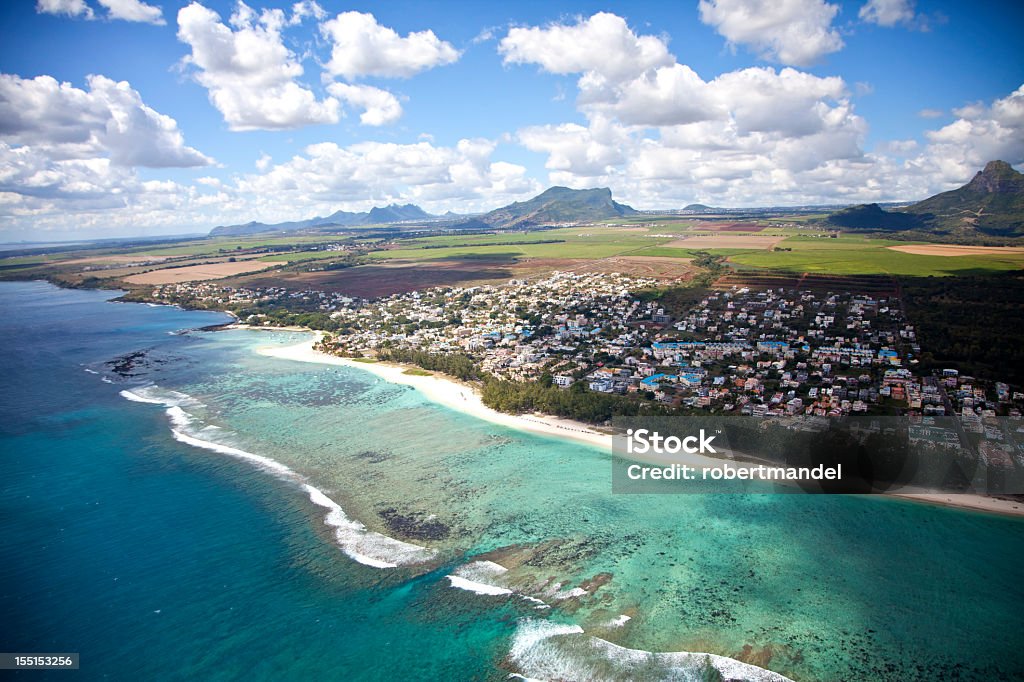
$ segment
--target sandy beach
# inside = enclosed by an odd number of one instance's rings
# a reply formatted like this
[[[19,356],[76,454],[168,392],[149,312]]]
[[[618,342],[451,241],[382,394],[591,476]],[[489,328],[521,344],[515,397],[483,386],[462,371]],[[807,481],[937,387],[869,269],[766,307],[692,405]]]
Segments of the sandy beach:
[[[257,349],[262,355],[295,361],[352,367],[372,373],[390,382],[414,387],[432,401],[481,419],[531,433],[566,439],[596,447],[610,453],[612,449],[612,436],[580,422],[541,414],[513,415],[496,411],[484,405],[474,386],[437,374],[428,376],[404,373],[412,366],[383,362],[363,362],[320,352],[313,348],[314,341],[304,341],[293,345],[283,347],[277,346]],[[885,496],[923,503],[1004,515],[1024,516],[1024,503],[973,494],[923,493],[889,493]],[[710,459],[693,463],[697,465],[713,466],[721,461]],[[239,324],[235,328],[260,329]],[[295,331],[310,331],[295,327]],[[283,328],[272,328],[279,331]]]
[[[564,438],[600,448],[611,453],[612,437],[580,422],[541,414],[525,415],[512,415],[496,411],[486,406],[473,386],[436,374],[428,376],[404,373],[410,366],[381,362],[361,362],[351,359],[328,354],[312,349],[313,342],[305,341],[291,346],[262,348],[257,351],[263,355],[296,361],[354,367],[374,374],[392,383],[412,386],[423,393],[430,400],[478,418],[508,427],[541,435]]]

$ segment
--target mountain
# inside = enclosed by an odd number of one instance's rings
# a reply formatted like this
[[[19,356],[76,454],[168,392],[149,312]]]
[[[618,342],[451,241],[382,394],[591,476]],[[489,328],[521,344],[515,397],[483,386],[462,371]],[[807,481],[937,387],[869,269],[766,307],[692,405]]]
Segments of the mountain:
[[[589,221],[613,218],[638,214],[633,208],[613,201],[610,189],[602,188],[575,190],[563,187],[552,187],[539,195],[526,201],[513,203],[507,206],[494,210],[480,217],[480,221],[494,227],[526,227],[556,223]]]
[[[686,205],[682,210],[683,213],[717,213],[721,210],[701,204],[695,204]]]
[[[902,213],[885,211],[877,203],[872,203],[844,208],[830,215],[827,220],[832,225],[843,228],[857,230],[873,230],[896,231],[913,229],[923,227],[923,222],[918,216]]]
[[[1024,235],[1024,175],[1018,172],[1007,162],[996,160],[988,163],[971,181],[961,188],[936,195],[904,209],[908,213],[921,217],[930,227],[950,231],[976,230],[990,235],[1015,236]]]
[[[253,221],[245,224],[215,227],[208,236],[237,236],[273,232],[290,232],[306,230],[329,230],[333,228],[355,227],[365,225],[388,224],[414,220],[430,219],[435,217],[412,204],[401,205],[393,204],[383,208],[374,207],[369,212],[353,213],[340,210],[325,217],[317,217],[307,220],[268,224]]]
[[[826,222],[835,226],[854,230],[891,231],[916,230],[938,234],[952,234],[960,236],[982,235],[1011,237],[1024,236],[1024,175],[1015,170],[1006,161],[990,161],[973,179],[961,188],[941,193],[909,206],[893,211],[885,211],[876,204],[861,205],[845,208],[828,216]]]
[[[367,215],[365,224],[384,224],[414,220],[419,220],[428,219],[434,217],[415,205],[411,204],[402,205],[392,204],[384,208],[373,207]]]

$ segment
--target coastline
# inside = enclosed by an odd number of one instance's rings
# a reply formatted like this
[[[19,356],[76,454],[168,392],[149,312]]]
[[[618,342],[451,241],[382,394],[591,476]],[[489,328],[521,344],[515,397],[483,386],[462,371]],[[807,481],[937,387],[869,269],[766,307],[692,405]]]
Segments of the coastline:
[[[294,345],[283,347],[260,348],[256,351],[261,355],[302,362],[354,367],[374,374],[389,382],[414,387],[432,401],[474,417],[515,429],[541,435],[569,440],[599,448],[610,453],[612,446],[612,436],[601,432],[581,422],[537,413],[529,415],[515,415],[503,413],[484,405],[478,391],[473,386],[439,374],[421,375],[404,373],[409,369],[419,369],[412,366],[388,362],[362,362],[314,350],[312,342],[304,341]],[[291,331],[310,331],[302,329],[291,329]],[[286,328],[272,328],[277,331]],[[250,328],[239,326],[235,328]]]
[[[289,346],[259,348],[256,352],[265,356],[303,362],[353,367],[372,373],[389,382],[411,386],[419,390],[431,401],[480,419],[530,433],[569,440],[599,448],[610,454],[612,449],[612,436],[581,422],[537,413],[529,415],[515,415],[499,412],[485,405],[475,387],[435,372],[429,375],[405,374],[406,370],[419,368],[414,366],[388,362],[360,362],[354,359],[331,355],[313,349],[314,339]],[[924,493],[886,493],[882,496],[917,503],[955,508],[960,510],[1019,517],[1024,516],[1024,503],[974,494]],[[319,338],[320,332],[296,327],[259,328],[237,323],[229,328],[239,329],[265,329],[269,331],[291,331],[313,333]]]

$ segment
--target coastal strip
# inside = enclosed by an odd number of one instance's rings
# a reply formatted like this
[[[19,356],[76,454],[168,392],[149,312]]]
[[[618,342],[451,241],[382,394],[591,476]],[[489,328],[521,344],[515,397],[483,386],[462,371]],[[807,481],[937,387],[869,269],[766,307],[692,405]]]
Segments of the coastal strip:
[[[285,331],[301,331],[318,335],[312,339],[288,346],[263,347],[256,350],[261,355],[294,361],[350,367],[371,373],[391,383],[411,386],[420,391],[431,401],[472,416],[511,428],[535,434],[569,440],[599,448],[610,454],[612,450],[612,436],[581,422],[537,413],[528,415],[515,415],[499,412],[483,404],[479,393],[474,386],[439,374],[424,375],[404,373],[414,366],[387,362],[365,362],[324,353],[313,348],[319,333],[305,329],[293,328]],[[975,494],[925,493],[886,493],[879,496],[913,502],[1006,516],[1024,516],[1024,502]],[[237,329],[259,329],[237,324]]]
[[[610,453],[612,446],[612,435],[601,432],[581,422],[541,414],[523,415],[513,415],[500,412],[485,405],[475,387],[444,376],[412,374],[405,373],[411,366],[387,362],[360,362],[356,360],[327,354],[313,349],[315,339],[288,346],[263,347],[257,350],[261,355],[295,361],[351,367],[366,371],[392,383],[412,386],[423,393],[431,401],[478,418],[507,427],[536,434],[566,439],[596,447]]]

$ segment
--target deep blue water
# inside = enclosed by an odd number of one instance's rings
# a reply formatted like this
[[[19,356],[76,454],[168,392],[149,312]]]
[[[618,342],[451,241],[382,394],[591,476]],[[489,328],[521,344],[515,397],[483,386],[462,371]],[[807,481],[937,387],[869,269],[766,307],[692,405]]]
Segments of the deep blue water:
[[[7,652],[81,652],[81,677],[92,679],[399,679],[403,677],[449,679],[504,677],[491,663],[512,625],[501,622],[502,614],[426,577],[405,582],[346,560],[317,533],[294,490],[246,464],[196,459],[194,449],[169,439],[163,412],[132,409],[116,389],[83,370],[140,347],[170,353],[190,339],[168,332],[223,322],[223,315],[105,302],[110,292],[59,290],[41,282],[0,285],[0,346],[4,354],[4,389],[0,394],[0,641]],[[17,677],[64,679],[71,673],[31,671]],[[446,614],[442,623],[430,619],[439,609]]]

